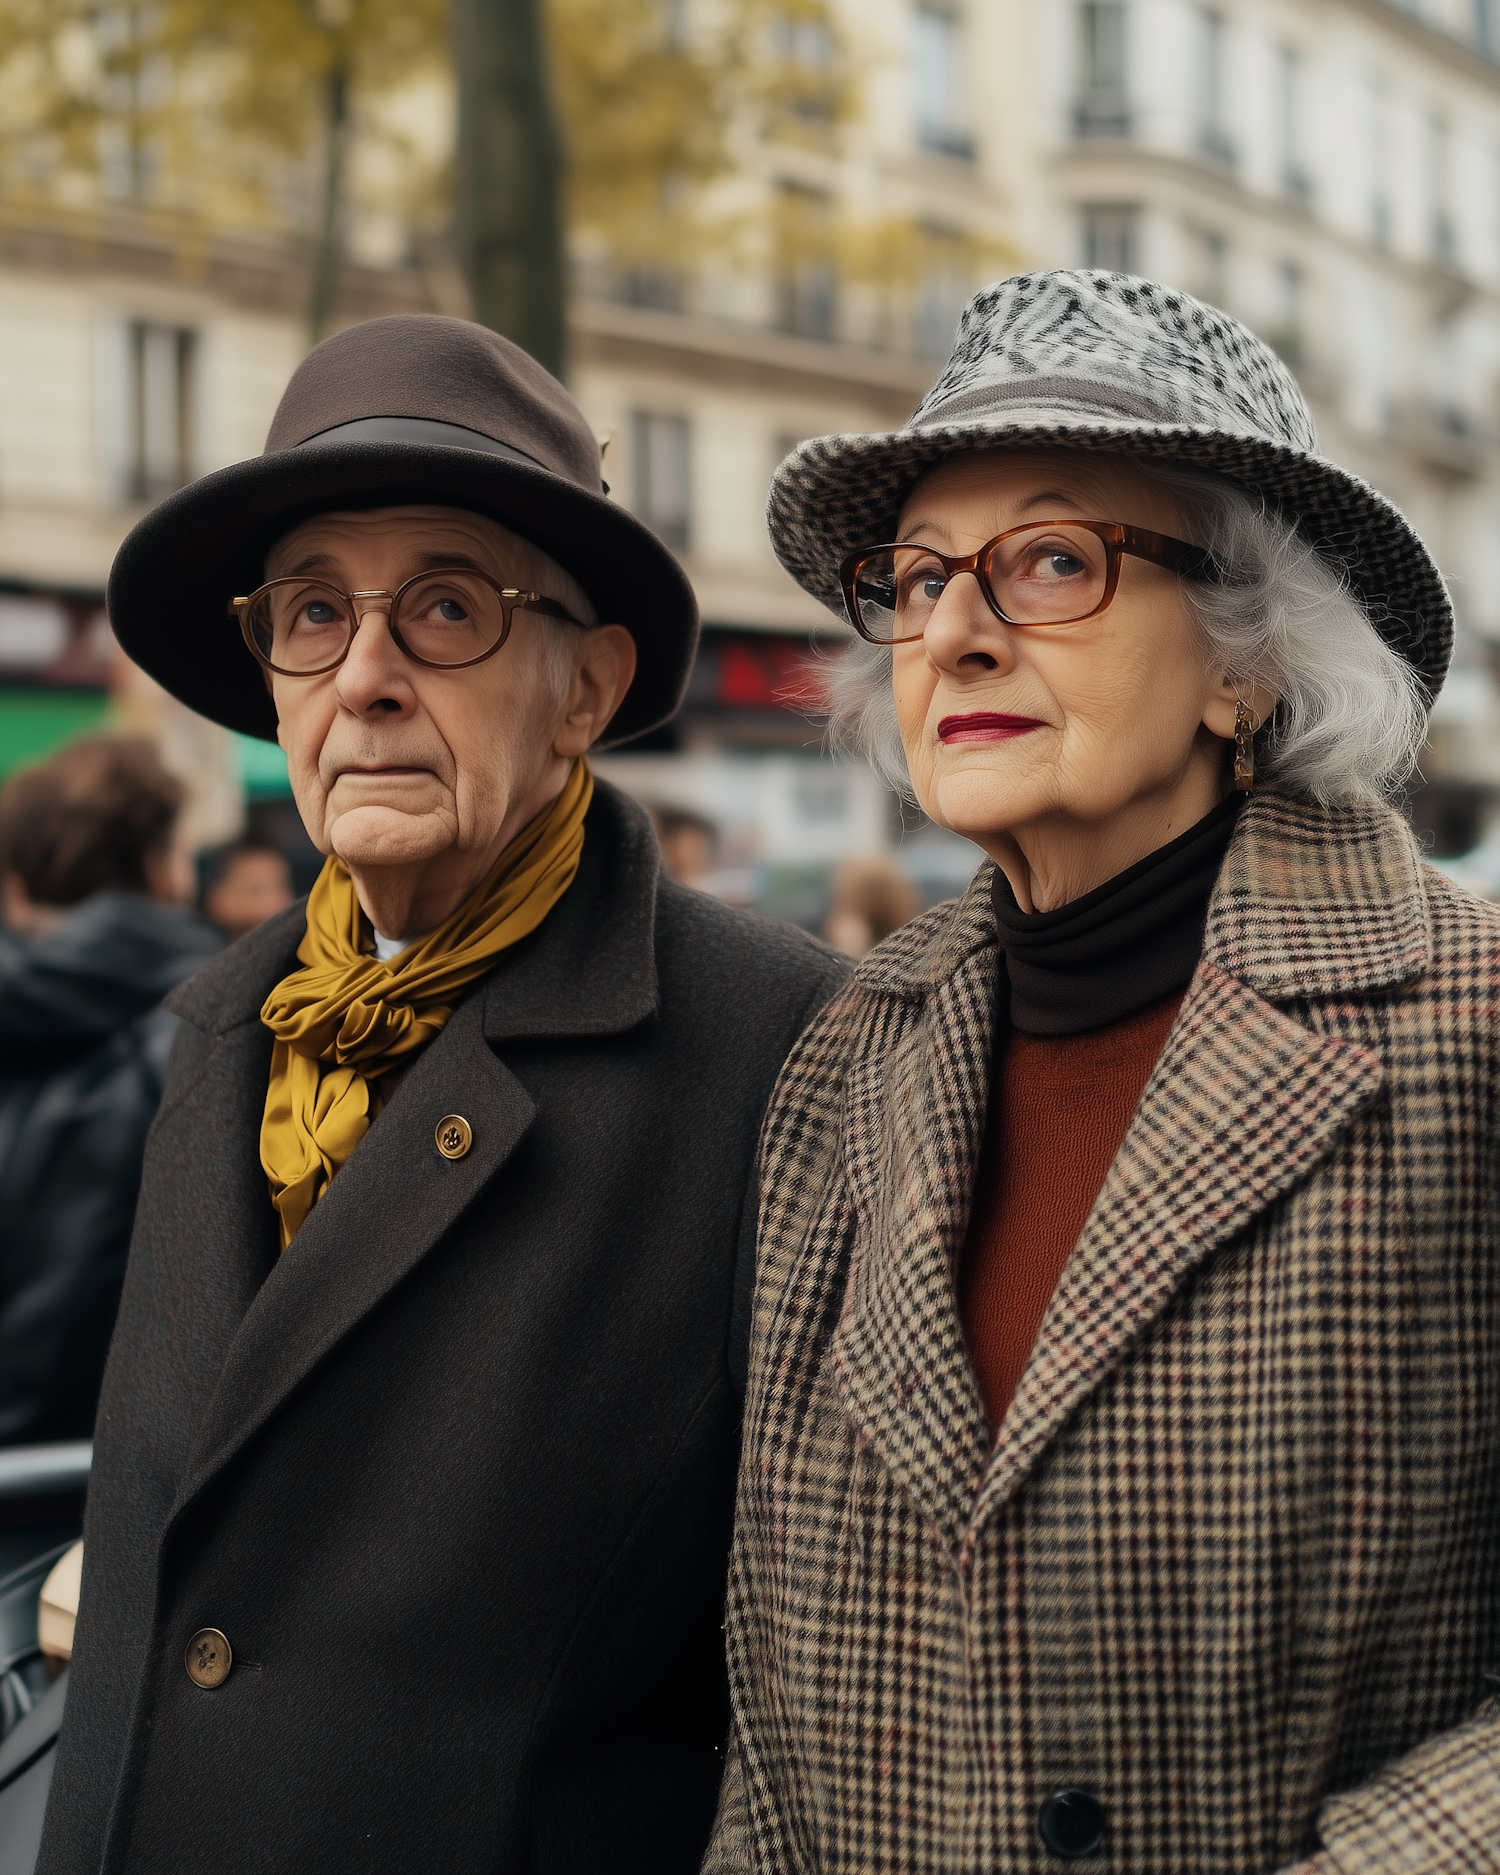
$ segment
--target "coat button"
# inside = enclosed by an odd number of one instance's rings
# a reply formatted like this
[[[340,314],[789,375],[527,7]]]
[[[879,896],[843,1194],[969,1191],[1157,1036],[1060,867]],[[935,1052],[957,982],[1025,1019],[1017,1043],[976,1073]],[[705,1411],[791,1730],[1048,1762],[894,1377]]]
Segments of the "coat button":
[[[186,1672],[195,1685],[206,1690],[214,1690],[222,1685],[230,1673],[233,1657],[230,1643],[221,1631],[211,1627],[198,1630],[188,1644],[185,1656]]]
[[[1051,1794],[1041,1804],[1038,1816],[1039,1833],[1046,1848],[1060,1858],[1072,1860],[1090,1856],[1100,1848],[1104,1837],[1106,1817],[1103,1805],[1090,1793],[1076,1787],[1066,1787]]]
[[[459,1160],[468,1153],[473,1141],[472,1127],[465,1118],[456,1114],[450,1114],[440,1119],[435,1130],[435,1142],[441,1155],[448,1160]]]

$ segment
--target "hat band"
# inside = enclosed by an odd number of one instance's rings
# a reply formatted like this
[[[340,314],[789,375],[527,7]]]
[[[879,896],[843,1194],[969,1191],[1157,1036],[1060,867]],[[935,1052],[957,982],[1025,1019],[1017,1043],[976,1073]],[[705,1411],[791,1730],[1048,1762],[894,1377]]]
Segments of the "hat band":
[[[1271,434],[1265,427],[1243,418],[1236,424],[1224,410],[1191,409],[1120,384],[1056,375],[983,383],[960,389],[919,409],[908,427],[916,430],[945,427],[959,421],[986,422],[1012,427],[1092,422],[1135,428],[1208,430],[1228,435],[1242,435],[1302,448],[1315,447],[1311,437],[1305,443]]]
[[[354,420],[307,437],[296,447],[333,442],[376,442],[414,444],[475,450],[519,461],[538,468],[546,466],[525,452],[473,429],[439,420],[408,417],[381,416]]]

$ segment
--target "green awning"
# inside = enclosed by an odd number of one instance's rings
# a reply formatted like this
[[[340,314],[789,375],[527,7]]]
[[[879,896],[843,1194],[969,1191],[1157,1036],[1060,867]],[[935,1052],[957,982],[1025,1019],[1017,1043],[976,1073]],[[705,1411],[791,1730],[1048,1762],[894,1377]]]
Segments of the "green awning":
[[[21,766],[44,758],[72,738],[102,726],[110,701],[107,691],[12,687],[0,687],[0,778]]]
[[[286,758],[279,745],[254,737],[236,734],[234,738],[242,783],[247,797],[252,800],[289,797],[291,793]]]

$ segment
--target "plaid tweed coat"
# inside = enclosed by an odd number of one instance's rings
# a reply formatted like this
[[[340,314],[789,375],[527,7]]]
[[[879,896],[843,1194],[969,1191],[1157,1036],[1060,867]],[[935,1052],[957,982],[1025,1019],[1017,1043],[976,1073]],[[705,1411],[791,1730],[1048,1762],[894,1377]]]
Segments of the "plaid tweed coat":
[[[1012,1405],[992,1439],[962,1341],[953,1281],[984,1131],[999,973],[987,864],[961,902],[937,908],[876,950],[805,1036],[786,1065],[763,1132],[761,1250],[728,1617],[734,1732],[708,1870],[881,1875],[1013,1875],[1059,1867],[1038,1833],[1039,1804],[1058,1787],[1084,1787],[1105,1807],[1105,1839],[1089,1866],[1121,1875],[1252,1875],[1303,1861],[1348,1875],[1500,1869],[1500,1245],[1496,1107],[1500,1077],[1500,914],[1424,867],[1406,825],[1384,808],[1329,812],[1266,793],[1243,812],[1211,901],[1202,960],[1116,1160],[1063,1274]]]

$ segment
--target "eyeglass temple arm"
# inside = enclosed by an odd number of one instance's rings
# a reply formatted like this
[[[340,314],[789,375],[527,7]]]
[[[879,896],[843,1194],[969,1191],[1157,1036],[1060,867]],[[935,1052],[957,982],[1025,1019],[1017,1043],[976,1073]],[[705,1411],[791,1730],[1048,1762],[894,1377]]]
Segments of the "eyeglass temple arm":
[[[1227,583],[1235,578],[1237,570],[1220,559],[1209,550],[1178,539],[1128,524],[1124,529],[1122,544],[1125,550],[1165,566],[1184,577],[1215,583]]]
[[[501,588],[501,597],[514,601],[521,607],[561,619],[582,629],[590,629],[584,622],[576,618],[558,602],[536,592],[530,592],[512,588]]]

